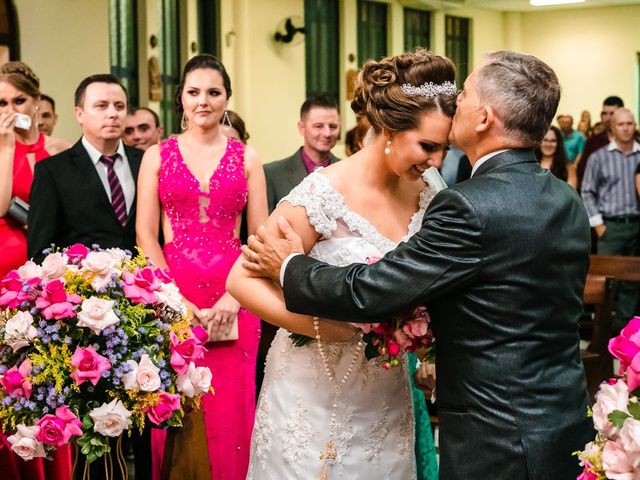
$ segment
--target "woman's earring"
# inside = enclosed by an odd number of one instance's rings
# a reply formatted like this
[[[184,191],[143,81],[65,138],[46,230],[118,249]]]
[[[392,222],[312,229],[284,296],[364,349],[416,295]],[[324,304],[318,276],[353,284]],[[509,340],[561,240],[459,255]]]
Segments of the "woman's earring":
[[[228,129],[232,128],[232,125],[227,110],[224,111],[224,112],[222,124],[223,128]]]
[[[389,155],[391,152],[391,147],[390,149],[391,144],[391,140],[388,140],[384,149],[384,153],[385,155]]]
[[[187,130],[189,126],[188,121],[188,119],[185,112],[184,111],[182,116],[181,123],[181,129],[183,130]]]

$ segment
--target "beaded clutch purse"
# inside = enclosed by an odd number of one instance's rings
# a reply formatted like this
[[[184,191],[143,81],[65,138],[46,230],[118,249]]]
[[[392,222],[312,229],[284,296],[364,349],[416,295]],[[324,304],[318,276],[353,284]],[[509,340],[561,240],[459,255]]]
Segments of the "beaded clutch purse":
[[[29,208],[29,204],[18,197],[13,197],[10,201],[8,210],[7,215],[14,220],[22,225],[27,225],[27,220]]]

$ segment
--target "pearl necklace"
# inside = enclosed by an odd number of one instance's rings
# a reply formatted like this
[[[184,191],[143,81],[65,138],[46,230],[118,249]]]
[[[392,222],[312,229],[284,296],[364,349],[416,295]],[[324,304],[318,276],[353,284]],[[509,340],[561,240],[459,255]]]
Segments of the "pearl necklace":
[[[337,451],[334,445],[334,438],[336,434],[337,422],[337,415],[336,410],[338,406],[338,398],[342,390],[342,386],[347,382],[360,355],[363,346],[362,337],[360,333],[353,356],[348,368],[339,383],[337,383],[334,375],[329,367],[327,358],[319,331],[320,327],[319,317],[313,317],[315,334],[315,338],[317,341],[318,349],[322,360],[326,375],[333,387],[333,398],[329,440],[324,450],[320,452],[320,460],[324,460],[320,476],[320,480],[328,480],[329,465],[337,459]]]

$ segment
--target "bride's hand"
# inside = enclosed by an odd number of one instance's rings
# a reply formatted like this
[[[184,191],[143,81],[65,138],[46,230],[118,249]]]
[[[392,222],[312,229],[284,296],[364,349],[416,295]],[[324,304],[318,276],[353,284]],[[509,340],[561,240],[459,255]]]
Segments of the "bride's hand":
[[[201,310],[201,320],[203,324],[207,326],[209,337],[220,335],[227,335],[236,321],[240,305],[227,291],[216,303],[213,307]]]
[[[423,361],[414,375],[415,386],[424,391],[428,397],[432,397],[436,387],[436,373],[435,364],[430,363]]]

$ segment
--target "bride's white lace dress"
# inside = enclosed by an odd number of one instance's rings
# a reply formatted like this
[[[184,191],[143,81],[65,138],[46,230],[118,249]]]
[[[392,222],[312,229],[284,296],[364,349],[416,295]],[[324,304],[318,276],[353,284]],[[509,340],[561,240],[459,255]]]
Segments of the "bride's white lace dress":
[[[286,330],[279,329],[267,357],[265,376],[258,404],[251,446],[251,454],[248,480],[318,479],[324,463],[320,456],[330,438],[332,412],[336,412],[337,426],[333,441],[338,456],[329,468],[329,479],[407,480],[416,478],[414,450],[414,423],[411,393],[405,355],[399,367],[383,370],[375,360],[368,362],[361,352],[334,406],[334,385],[340,382],[353,359],[357,341],[338,343],[322,342],[327,360],[335,380],[329,381],[316,341],[299,348],[293,345]],[[325,174],[318,171],[311,174],[283,200],[306,209],[310,222],[322,238],[310,251],[310,256],[328,263],[341,266],[356,262],[373,262],[397,245],[384,237],[364,218],[348,209],[341,194],[334,190]],[[417,232],[427,205],[435,194],[435,189],[426,186],[420,197],[419,209],[412,218],[405,239]]]

